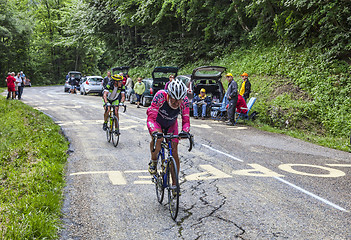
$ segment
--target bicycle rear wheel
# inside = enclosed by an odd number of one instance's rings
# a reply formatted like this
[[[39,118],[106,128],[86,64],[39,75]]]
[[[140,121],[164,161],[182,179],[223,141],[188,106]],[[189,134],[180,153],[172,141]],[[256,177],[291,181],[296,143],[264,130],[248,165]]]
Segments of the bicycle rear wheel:
[[[106,135],[108,143],[109,142],[111,141],[111,121],[112,123],[111,119],[108,119],[107,124]]]
[[[162,157],[160,153],[159,155],[157,164],[156,183],[155,181],[156,191],[157,199],[159,203],[163,203],[162,202],[164,198],[164,189],[163,182],[164,184],[163,178],[164,172],[163,174],[162,167]]]
[[[177,166],[174,158],[172,156],[170,160],[168,163],[168,176],[167,180],[168,188],[168,192],[169,208],[172,219],[175,220],[177,217],[179,206],[179,196],[180,190],[178,174],[177,170]],[[172,182],[173,179],[173,184]]]
[[[112,130],[111,133],[112,141],[115,148],[118,144],[119,140],[119,134],[120,136],[119,129],[119,124],[118,119],[115,115],[113,118],[111,129]]]

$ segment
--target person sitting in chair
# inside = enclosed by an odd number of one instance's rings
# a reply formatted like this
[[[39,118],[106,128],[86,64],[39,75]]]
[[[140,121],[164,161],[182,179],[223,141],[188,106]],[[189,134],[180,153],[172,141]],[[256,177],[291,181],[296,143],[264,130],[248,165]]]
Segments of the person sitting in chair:
[[[246,114],[248,110],[247,105],[244,98],[239,94],[238,95],[238,99],[236,107],[236,113],[239,113]],[[229,105],[230,104],[227,104],[226,109],[228,109]]]
[[[206,91],[203,87],[200,91],[200,94],[194,97],[193,100],[192,105],[193,103],[193,110],[194,118],[197,119],[198,117],[198,107],[201,107],[202,109],[202,119],[204,120],[206,115],[206,111],[207,105],[211,103],[211,101],[210,97],[206,96]]]
[[[246,114],[248,110],[248,108],[245,100],[239,93],[238,95],[238,99],[236,107],[236,113],[241,113]]]

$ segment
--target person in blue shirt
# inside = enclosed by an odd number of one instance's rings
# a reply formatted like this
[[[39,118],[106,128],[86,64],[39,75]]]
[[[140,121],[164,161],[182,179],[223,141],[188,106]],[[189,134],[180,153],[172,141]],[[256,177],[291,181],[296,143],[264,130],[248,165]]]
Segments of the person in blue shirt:
[[[201,107],[202,109],[202,119],[204,120],[206,115],[206,111],[207,105],[211,104],[211,98],[206,95],[206,91],[203,87],[200,91],[200,94],[195,96],[193,99],[192,103],[193,105],[193,114],[195,119],[199,118],[198,117],[198,108]]]

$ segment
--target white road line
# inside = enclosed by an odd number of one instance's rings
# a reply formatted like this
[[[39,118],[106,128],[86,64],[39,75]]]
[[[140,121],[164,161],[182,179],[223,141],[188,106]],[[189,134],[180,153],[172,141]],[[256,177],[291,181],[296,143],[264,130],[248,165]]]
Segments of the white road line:
[[[290,186],[312,197],[328,205],[332,206],[332,207],[344,212],[349,212],[349,211],[331,202],[316,195],[304,189],[289,182],[279,177],[274,176],[273,178],[277,179],[277,180]],[[244,162],[244,161],[228,154],[215,149],[207,145],[203,144],[201,145],[203,146],[217,152],[229,157],[235,160],[242,162]]]
[[[316,195],[289,182],[279,177],[273,177],[279,181],[284,183],[306,194],[318,200],[323,202],[324,203],[344,212],[348,212],[347,210],[331,202]]]
[[[209,149],[217,152],[233,159],[240,162],[244,162],[244,161],[229,154],[222,152],[211,147],[207,145],[203,144],[200,144],[203,146]]]

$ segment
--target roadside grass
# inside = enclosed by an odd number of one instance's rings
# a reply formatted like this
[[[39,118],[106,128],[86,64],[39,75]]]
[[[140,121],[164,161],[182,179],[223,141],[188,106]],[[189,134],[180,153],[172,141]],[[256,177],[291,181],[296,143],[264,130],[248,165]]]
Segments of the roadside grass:
[[[64,185],[64,167],[67,160],[67,156],[68,142],[60,132],[60,127],[55,124],[48,116],[16,100],[7,100],[1,96],[0,99],[0,166],[0,239],[56,239],[61,225],[60,217],[63,197],[62,192]]]

